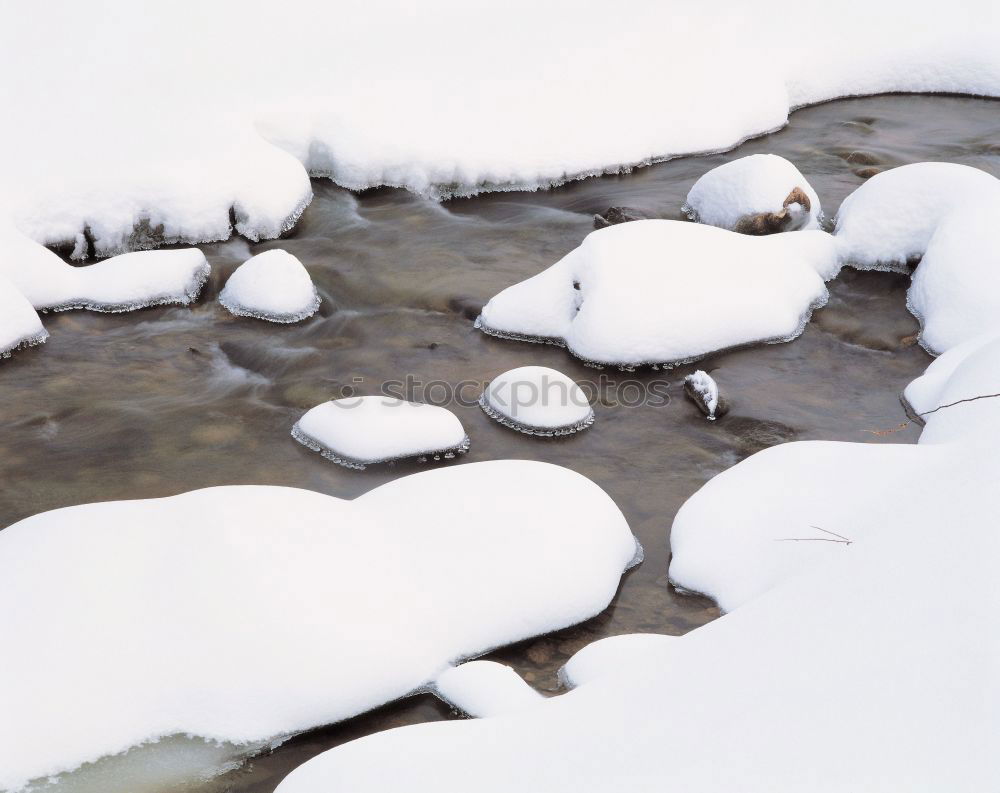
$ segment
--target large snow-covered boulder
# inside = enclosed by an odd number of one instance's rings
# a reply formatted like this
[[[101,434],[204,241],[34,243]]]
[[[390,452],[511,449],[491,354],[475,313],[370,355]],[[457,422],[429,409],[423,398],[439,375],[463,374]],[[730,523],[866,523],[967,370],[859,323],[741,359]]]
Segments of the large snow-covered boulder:
[[[819,197],[795,165],[786,159],[775,154],[754,154],[734,160],[710,170],[697,180],[687,195],[684,210],[692,220],[741,233],[758,235],[818,228],[822,217]]]
[[[183,734],[237,744],[257,744],[351,716],[430,685],[449,664],[499,646],[567,626],[598,614],[610,601],[639,548],[620,510],[598,486],[571,470],[532,461],[493,461],[425,472],[391,482],[351,501],[293,488],[253,486],[209,488],[168,498],[88,504],[39,514],[0,531],[0,630],[5,650],[0,686],[0,789],[7,790],[162,736]]]
[[[39,317],[32,305],[12,283],[0,275],[0,358],[8,358],[12,351],[24,346],[30,346],[44,342],[49,335],[42,325]]]
[[[1000,219],[1000,188],[993,195],[959,205],[946,215],[938,225],[915,272],[907,297],[908,308],[921,320],[920,341],[934,355],[1000,326],[1000,235],[996,229]]]
[[[941,221],[957,207],[996,199],[1000,194],[1000,180],[977,168],[952,163],[920,162],[895,168],[876,175],[867,181],[845,199],[837,213],[835,233],[842,261],[859,269],[892,270],[908,273],[907,266],[922,257]]]
[[[291,431],[294,439],[332,461],[349,468],[363,469],[368,465],[412,457],[452,458],[469,450],[470,441],[456,415],[446,408],[382,396],[362,396],[332,400],[312,408],[298,420]]]
[[[814,308],[825,303],[828,294],[823,280],[834,276],[838,268],[832,236],[820,231],[752,237],[700,224],[666,220],[643,220],[608,227],[589,234],[581,245],[545,271],[492,297],[476,322],[482,331],[500,337],[565,345],[573,354],[591,363],[623,365],[668,364],[691,361],[722,349],[753,343],[787,341],[800,334]]]
[[[997,462],[995,432],[985,425],[982,437],[909,446],[813,442],[787,444],[761,452],[715,478],[685,505],[674,524],[671,575],[689,587],[715,594],[732,613],[680,638],[611,639],[605,650],[599,642],[589,665],[581,656],[579,683],[572,692],[500,718],[403,727],[339,746],[297,768],[278,786],[278,793],[372,792],[398,789],[458,793],[474,785],[478,793],[506,793],[525,784],[548,793],[599,793],[610,790],[769,793],[869,790],[988,790],[1000,776],[1000,755],[986,750],[996,733],[1000,699],[996,660],[1000,655],[1000,590],[995,583],[1000,537],[995,529]],[[997,371],[995,360],[976,364]]]
[[[294,323],[310,317],[317,311],[321,301],[307,270],[296,257],[280,249],[272,249],[252,257],[237,268],[229,278],[219,297],[219,302],[231,313],[237,316],[252,317],[278,323]]]
[[[587,428],[594,423],[595,415],[586,394],[580,386],[563,373],[547,367],[527,366],[510,370],[494,378],[482,394],[479,403],[485,413],[503,425],[527,434],[548,437],[570,435]]]

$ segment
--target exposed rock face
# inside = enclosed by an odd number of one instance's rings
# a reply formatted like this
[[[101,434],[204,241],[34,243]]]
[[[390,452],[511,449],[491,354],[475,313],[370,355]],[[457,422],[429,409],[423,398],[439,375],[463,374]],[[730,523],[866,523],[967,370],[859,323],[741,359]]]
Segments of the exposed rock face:
[[[595,229],[604,228],[611,225],[637,220],[646,219],[646,216],[634,209],[627,207],[611,207],[603,213],[594,215],[594,225]]]
[[[784,200],[782,210],[778,212],[759,213],[746,216],[740,219],[734,230],[739,233],[754,235],[763,235],[794,230],[804,225],[808,222],[811,203],[807,194],[799,187],[795,187]]]

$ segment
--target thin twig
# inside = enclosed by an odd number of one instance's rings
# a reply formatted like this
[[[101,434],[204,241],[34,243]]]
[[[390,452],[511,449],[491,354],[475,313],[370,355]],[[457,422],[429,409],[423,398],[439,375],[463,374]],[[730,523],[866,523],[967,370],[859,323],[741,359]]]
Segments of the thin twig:
[[[831,537],[809,538],[776,538],[775,541],[823,541],[849,545],[853,542],[851,539],[832,531],[813,525],[809,527],[833,536]]]
[[[810,525],[810,527],[823,532],[834,536],[849,543],[852,541],[848,538],[835,532],[831,531],[815,525]]]
[[[916,415],[925,416],[942,409],[954,406],[958,404],[979,400],[979,399],[1000,397],[1000,393],[993,394],[987,394],[958,400],[954,402],[939,406],[933,409]]]

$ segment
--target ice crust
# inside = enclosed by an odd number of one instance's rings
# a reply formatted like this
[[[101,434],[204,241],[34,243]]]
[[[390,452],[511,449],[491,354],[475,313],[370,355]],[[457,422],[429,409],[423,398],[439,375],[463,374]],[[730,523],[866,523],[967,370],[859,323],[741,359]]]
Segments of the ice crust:
[[[785,209],[785,201],[798,189],[804,193],[809,203],[808,209],[798,200],[788,206],[788,221],[780,227],[782,231],[819,228],[822,216],[819,197],[799,170],[786,159],[774,154],[756,154],[734,160],[710,170],[697,180],[687,195],[684,210],[693,220],[729,230],[739,230],[740,221],[757,215],[779,213]]]
[[[278,323],[294,323],[310,317],[318,310],[321,300],[307,270],[296,257],[280,249],[271,249],[248,259],[233,272],[219,296],[219,302],[232,314],[243,317],[251,317]]]
[[[669,220],[639,220],[590,232],[581,245],[545,271],[494,296],[483,309],[476,326],[487,333],[513,339],[556,343],[587,362],[630,366],[686,363],[720,350],[753,343],[787,341],[800,335],[813,309],[827,302],[825,281],[839,270],[833,238],[821,230],[753,237],[705,225]]]
[[[550,437],[574,434],[591,426],[595,420],[595,414],[583,389],[570,378],[558,371],[547,367],[527,366],[507,371],[492,380],[481,397],[479,404],[485,413],[503,425],[529,435]]]
[[[361,470],[368,465],[412,457],[452,458],[469,450],[470,441],[456,415],[446,408],[381,396],[345,397],[327,402],[310,409],[292,428],[292,438],[337,464]]]
[[[772,446],[713,478],[684,505],[673,523],[671,578],[686,589],[711,594],[729,614],[682,637],[614,637],[585,648],[570,661],[563,677],[575,690],[501,718],[416,725],[373,735],[323,753],[292,772],[278,787],[278,793],[370,792],[401,789],[455,793],[468,790],[470,778],[481,793],[508,793],[530,779],[532,788],[553,793],[602,793],[609,790],[780,793],[859,790],[988,790],[1000,773],[1000,758],[991,748],[1000,704],[996,665],[1000,644],[995,617],[1000,604],[995,571],[1000,539],[994,528],[1000,398],[988,398],[931,413],[919,445],[802,442]],[[996,386],[1000,345],[995,335],[947,352],[907,392],[915,406]],[[965,416],[960,425],[942,423],[947,415]]]
[[[433,196],[536,187],[696,152],[719,151],[785,124],[790,108],[843,96],[903,90],[1000,95],[999,12],[990,0],[963,0],[944,14],[930,1],[841,2],[835,15],[813,6],[770,16],[736,1],[709,6],[651,1],[614,9],[559,0],[540,5],[519,0],[488,10],[451,0],[435,0],[416,8],[398,1],[336,7],[311,0],[291,0],[277,16],[262,2],[175,3],[170,13],[150,15],[124,0],[97,4],[56,0],[45,14],[6,14],[3,29],[6,70],[21,77],[5,83],[0,101],[17,123],[4,127],[0,158],[11,217],[37,242],[71,245],[77,257],[110,255],[169,242],[204,243],[237,232],[252,240],[276,237],[292,225],[311,197],[307,174],[326,175],[352,190],[389,184]],[[316,30],[338,31],[337,47],[303,47],[302,19]],[[268,18],[268,58],[249,57],[245,42],[256,40],[263,17]],[[658,85],[656,101],[648,101],[648,84],[640,75],[681,75]],[[374,41],[380,42],[380,59],[366,58]],[[476,69],[454,69],[454,63],[475,61]],[[177,42],[184,42],[185,58],[176,58]]]
[[[11,606],[0,611],[0,630],[6,651],[0,685],[0,790],[14,790],[28,782],[166,735],[184,734],[249,746],[343,719],[430,685],[449,664],[502,645],[567,626],[599,613],[610,601],[638,546],[621,512],[599,487],[571,470],[529,461],[492,461],[430,471],[398,479],[351,501],[293,488],[249,486],[211,488],[162,499],[88,504],[38,514],[0,532],[0,597]]]

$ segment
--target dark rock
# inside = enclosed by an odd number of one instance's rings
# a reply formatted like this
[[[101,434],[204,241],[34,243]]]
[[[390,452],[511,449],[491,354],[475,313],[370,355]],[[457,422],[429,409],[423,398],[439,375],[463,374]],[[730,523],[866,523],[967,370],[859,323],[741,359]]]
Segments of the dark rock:
[[[738,233],[750,235],[766,235],[794,229],[793,222],[798,214],[799,217],[807,217],[811,209],[811,202],[807,194],[799,187],[794,187],[784,201],[782,210],[778,212],[768,212],[745,216],[739,220],[734,230]],[[796,204],[802,208],[803,214],[791,212],[791,207]]]
[[[613,225],[637,220],[646,219],[644,215],[637,210],[627,207],[620,207],[616,206],[610,208],[603,213],[594,215],[594,228],[598,229]]]

